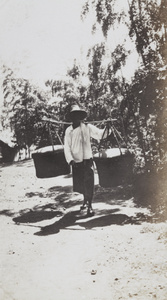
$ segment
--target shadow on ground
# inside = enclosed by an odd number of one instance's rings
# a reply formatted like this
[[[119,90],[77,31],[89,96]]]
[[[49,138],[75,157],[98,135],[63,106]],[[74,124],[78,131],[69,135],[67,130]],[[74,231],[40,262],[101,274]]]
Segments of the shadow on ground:
[[[125,215],[123,208],[127,208],[130,202],[134,208],[146,207],[151,212],[150,203],[146,202],[142,203],[137,202],[133,197],[132,186],[128,185],[124,186],[119,186],[112,188],[103,188],[98,185],[95,186],[94,204],[96,204],[95,214],[92,218],[88,218],[85,212],[81,214],[79,210],[75,210],[76,206],[80,206],[82,202],[82,195],[78,197],[78,194],[72,192],[72,188],[70,184],[69,186],[54,186],[43,192],[30,192],[25,194],[25,199],[33,198],[46,199],[50,203],[40,204],[30,208],[18,211],[20,212],[15,212],[8,210],[4,210],[0,211],[0,215],[4,215],[13,218],[13,221],[18,225],[21,223],[31,226],[38,227],[32,224],[42,221],[56,219],[53,224],[46,226],[38,226],[40,231],[35,233],[35,235],[44,236],[57,233],[62,229],[75,230],[91,229],[97,227],[109,226],[114,224],[118,225],[133,224],[140,224],[143,222],[148,222],[161,221],[159,217],[155,220],[153,216],[155,212],[152,212],[152,218],[148,212],[142,213],[139,208],[133,216]]]
[[[62,229],[75,230],[92,229],[92,228],[116,225],[122,226],[128,224],[140,224],[143,222],[160,222],[165,221],[159,211],[157,214],[157,204],[147,197],[140,197],[140,200],[134,197],[132,185],[117,186],[112,188],[103,188],[98,185],[95,186],[95,191],[94,202],[96,209],[95,214],[92,218],[88,218],[85,211],[82,215],[76,208],[76,206],[80,207],[82,200],[82,195],[80,196],[72,192],[72,185],[68,186],[53,186],[47,190],[34,192],[29,192],[25,194],[24,202],[27,201],[31,198],[40,200],[40,204],[20,211],[6,210],[5,209],[0,211],[0,216],[6,216],[12,218],[17,225],[22,224],[39,228],[39,232],[36,232],[35,235],[44,236],[57,233]],[[32,167],[32,160],[18,162],[13,164],[14,167]],[[54,223],[48,226],[32,225],[42,221],[53,219]],[[126,214],[127,211],[122,208],[128,209],[130,202],[133,208],[137,208],[135,214],[131,215],[131,213]],[[139,185],[139,190],[143,191],[143,184],[145,187],[145,180],[144,183]],[[11,164],[4,164],[0,168],[11,166]],[[142,209],[143,207],[148,209],[143,213]],[[70,174],[64,177],[71,177],[71,174]],[[159,210],[160,205],[158,207]]]
[[[97,185],[95,189],[94,206],[96,203],[95,215],[91,218],[87,216],[86,211],[81,213],[79,210],[75,210],[75,206],[80,206],[82,201],[81,198],[77,197],[78,194],[73,193],[70,186],[61,187],[63,186],[50,187],[45,194],[37,193],[27,193],[26,197],[30,198],[38,195],[40,197],[46,197],[52,199],[51,203],[35,206],[31,209],[19,211],[19,216],[14,217],[13,220],[17,225],[23,223],[29,226],[34,226],[31,224],[46,220],[50,220],[56,217],[56,221],[53,224],[45,226],[38,226],[40,230],[34,234],[38,236],[45,236],[58,233],[61,229],[78,230],[89,229],[113,225],[117,225],[122,226],[128,224],[140,224],[143,222],[153,222],[152,218],[146,213],[139,212],[132,216],[128,216],[120,211],[128,205],[129,201],[134,202],[130,185],[125,187],[120,186],[108,189],[104,189]],[[0,214],[4,214],[12,217],[11,211],[2,211]],[[133,207],[137,207],[136,203]]]
[[[1,168],[12,167],[10,166],[15,167],[31,167],[32,161],[32,159],[30,158],[28,159],[26,159],[14,162],[2,162],[0,165],[0,170]]]
[[[60,211],[59,210],[55,211],[45,211],[45,209],[43,209],[41,210],[33,211],[31,210],[27,212],[22,214],[21,216],[13,218],[13,221],[18,224],[19,223],[36,223],[44,220],[48,220],[53,218],[55,217],[59,217],[63,215],[64,214]]]
[[[70,212],[64,215],[60,220],[55,222],[55,223],[48,226],[42,227],[40,231],[35,233],[35,235],[40,236],[45,236],[53,234],[59,233],[61,229],[75,230],[82,230],[81,228],[87,229],[88,230],[99,227],[103,227],[112,225],[116,225],[135,224],[140,224],[140,222],[139,222],[132,217],[128,217],[127,215],[123,214],[118,214],[119,209],[116,209],[111,212],[105,215],[95,217],[91,218],[88,218],[86,214],[82,215],[79,211],[76,211]],[[81,227],[80,229],[77,227],[71,227],[75,225],[77,225]]]

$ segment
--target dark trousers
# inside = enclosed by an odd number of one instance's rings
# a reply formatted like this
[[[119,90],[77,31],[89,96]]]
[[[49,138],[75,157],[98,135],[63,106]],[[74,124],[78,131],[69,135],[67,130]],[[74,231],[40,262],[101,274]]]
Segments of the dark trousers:
[[[77,163],[72,167],[73,181],[73,191],[76,192],[80,193],[84,195],[84,202],[88,202],[90,206],[93,198],[94,190],[94,174],[93,163],[93,159],[89,159],[87,160],[82,161],[84,162]]]

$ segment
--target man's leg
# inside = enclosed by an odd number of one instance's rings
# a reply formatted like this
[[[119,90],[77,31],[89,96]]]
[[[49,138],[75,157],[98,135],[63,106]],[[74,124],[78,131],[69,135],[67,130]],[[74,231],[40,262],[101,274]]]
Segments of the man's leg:
[[[76,192],[83,194],[84,192],[84,187],[83,183],[84,179],[84,166],[82,161],[81,163],[77,163],[72,167],[73,183],[73,191]]]
[[[90,215],[94,215],[94,213],[92,209],[92,203],[94,192],[94,177],[93,160],[91,159],[89,160],[85,160],[84,163],[84,203],[87,203],[88,207],[87,214]]]
[[[73,191],[76,192],[83,194],[84,198],[84,200],[82,206],[81,205],[80,210],[82,210],[86,209],[87,205],[87,200],[84,195],[85,188],[84,187],[84,162],[80,162],[82,163],[77,163],[72,167],[73,181]]]

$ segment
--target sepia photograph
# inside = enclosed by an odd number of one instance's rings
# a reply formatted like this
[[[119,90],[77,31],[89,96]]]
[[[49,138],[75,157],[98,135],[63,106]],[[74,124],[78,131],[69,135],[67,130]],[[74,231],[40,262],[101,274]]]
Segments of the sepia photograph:
[[[167,300],[167,0],[0,0],[0,228],[0,300],[152,300]]]

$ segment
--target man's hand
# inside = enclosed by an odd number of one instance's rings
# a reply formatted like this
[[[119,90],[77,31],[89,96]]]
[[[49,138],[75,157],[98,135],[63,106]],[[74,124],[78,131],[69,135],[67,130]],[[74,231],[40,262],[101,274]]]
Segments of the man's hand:
[[[71,160],[70,163],[71,166],[74,166],[76,164],[74,160]]]

